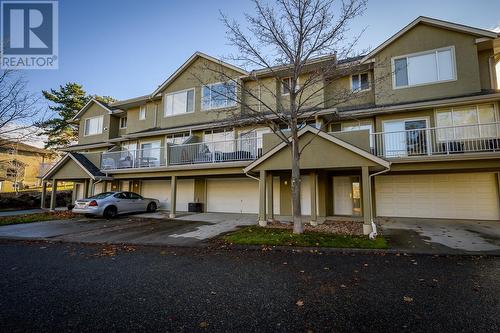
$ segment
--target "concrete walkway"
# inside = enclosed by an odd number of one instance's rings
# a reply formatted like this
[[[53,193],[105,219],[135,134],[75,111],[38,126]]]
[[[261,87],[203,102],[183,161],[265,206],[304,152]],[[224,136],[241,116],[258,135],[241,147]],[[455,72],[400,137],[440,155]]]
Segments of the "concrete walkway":
[[[211,213],[195,214],[181,213],[177,219],[169,219],[167,212],[159,211],[160,212],[121,216],[112,220],[107,220],[100,218],[82,218],[70,220],[35,222],[35,223],[0,226],[0,238],[9,239],[22,239],[33,240],[37,239],[89,243],[105,243],[139,245],[199,245],[205,241],[220,234],[236,229],[238,226],[256,224],[257,216],[253,214],[223,214]]]
[[[381,227],[383,234],[389,239],[391,246],[399,248],[406,248],[417,252],[446,253],[481,253],[500,254],[500,221],[457,220],[445,219],[399,218],[379,218],[378,223]]]

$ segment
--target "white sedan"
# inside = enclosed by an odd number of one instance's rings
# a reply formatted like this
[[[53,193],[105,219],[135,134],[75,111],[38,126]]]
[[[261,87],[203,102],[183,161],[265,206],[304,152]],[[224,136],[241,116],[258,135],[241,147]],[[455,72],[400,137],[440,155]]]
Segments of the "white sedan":
[[[88,198],[77,200],[72,211],[78,213],[92,215],[102,216],[108,219],[112,218],[119,214],[133,212],[155,212],[159,204],[159,200],[151,198],[145,198],[133,192],[106,192],[98,194]]]

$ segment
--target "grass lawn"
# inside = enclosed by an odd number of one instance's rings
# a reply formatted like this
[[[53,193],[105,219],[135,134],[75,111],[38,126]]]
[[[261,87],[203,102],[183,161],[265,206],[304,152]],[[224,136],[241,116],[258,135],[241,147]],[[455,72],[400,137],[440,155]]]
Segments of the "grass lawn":
[[[30,223],[35,222],[52,220],[56,220],[69,219],[74,217],[75,215],[68,211],[62,211],[58,212],[47,212],[31,214],[18,215],[12,216],[0,217],[0,226],[16,224]]]
[[[292,230],[286,229],[270,228],[266,228],[255,226],[249,226],[222,236],[222,239],[230,243],[248,245],[278,245],[293,246],[316,247],[347,248],[380,249],[385,249],[389,248],[388,244],[383,236],[378,236],[375,240],[371,240],[366,236],[358,236],[336,235],[323,233],[309,232],[298,235],[292,233]]]

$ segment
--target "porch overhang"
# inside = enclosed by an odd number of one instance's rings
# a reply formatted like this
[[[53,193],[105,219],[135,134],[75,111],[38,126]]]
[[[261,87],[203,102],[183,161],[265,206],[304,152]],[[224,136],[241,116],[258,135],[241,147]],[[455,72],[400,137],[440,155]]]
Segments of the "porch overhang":
[[[43,182],[50,179],[65,180],[69,181],[74,180],[88,179],[97,180],[110,180],[114,179],[99,171],[97,167],[92,164],[86,157],[80,154],[69,152],[51,168],[47,172],[42,178]]]
[[[390,168],[391,163],[364,150],[340,139],[310,126],[307,126],[299,131],[299,146],[302,151],[301,155],[300,164],[301,169],[344,169],[366,167],[374,171],[386,170]],[[276,170],[291,170],[291,156],[290,145],[284,142],[281,142],[258,159],[253,162],[243,170],[246,173],[253,173],[263,170],[267,171]]]

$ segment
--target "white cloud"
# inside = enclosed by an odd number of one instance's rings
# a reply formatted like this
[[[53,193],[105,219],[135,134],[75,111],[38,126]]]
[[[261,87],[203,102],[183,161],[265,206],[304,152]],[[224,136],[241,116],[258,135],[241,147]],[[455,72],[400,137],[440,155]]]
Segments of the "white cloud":
[[[2,137],[13,140],[19,140],[24,143],[30,145],[40,148],[44,148],[44,144],[47,139],[47,136],[40,136],[36,135],[40,130],[33,127],[26,127],[22,125],[10,124],[6,124],[2,129]]]

